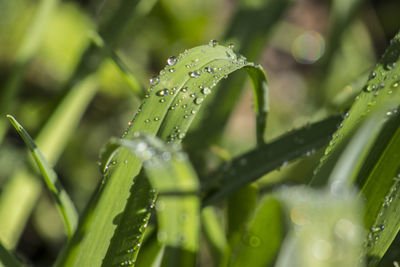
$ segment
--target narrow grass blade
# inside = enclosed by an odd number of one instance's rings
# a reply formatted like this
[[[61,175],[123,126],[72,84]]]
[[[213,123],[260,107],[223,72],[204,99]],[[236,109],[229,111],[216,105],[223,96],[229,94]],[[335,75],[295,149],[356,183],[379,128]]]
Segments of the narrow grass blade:
[[[112,142],[130,149],[139,158],[144,161],[144,170],[158,198],[156,205],[157,217],[159,226],[157,236],[160,243],[166,246],[165,253],[166,262],[167,266],[192,266],[194,263],[194,256],[197,252],[199,239],[200,222],[199,199],[198,194],[199,186],[197,177],[187,158],[187,156],[172,146],[167,146],[160,140],[155,137],[148,135],[139,135],[131,140],[113,140]],[[121,257],[119,251],[129,250],[130,248],[126,246],[125,228],[117,227],[116,233],[113,238],[106,257],[102,266],[112,266],[116,263],[134,261],[129,254]],[[174,250],[174,254],[170,255],[170,250]],[[137,249],[131,247],[132,252]],[[143,213],[149,210],[144,208]],[[123,216],[121,223],[125,221]],[[133,222],[127,221],[128,224]]]
[[[30,136],[14,117],[7,115],[13,125],[31,152],[37,164],[47,186],[55,200],[58,209],[63,220],[65,224],[67,234],[69,237],[72,236],[73,231],[75,230],[78,218],[77,212],[73,203],[59,181],[55,172],[45,158]]]
[[[221,266],[221,264],[223,257],[226,252],[228,247],[228,243],[226,239],[225,232],[220,221],[218,217],[217,212],[214,207],[210,206],[202,209],[201,214],[201,219],[203,231],[209,244],[211,252],[213,255],[214,262],[214,266]]]
[[[16,96],[21,84],[25,67],[29,61],[35,54],[39,46],[46,28],[46,25],[50,19],[59,1],[60,0],[42,0],[39,4],[34,18],[16,53],[13,69],[9,77],[6,81],[4,88],[1,89],[0,98],[0,145],[8,127],[7,123],[3,116],[12,111],[14,103],[14,97]]]
[[[377,112],[367,120],[356,132],[351,138],[351,139],[347,144],[339,158],[336,165],[333,169],[329,178],[329,185],[332,193],[340,195],[342,190],[347,187],[352,187],[367,157],[371,152],[372,147],[384,125],[385,121],[389,118],[385,118],[385,114],[381,112]]]
[[[342,126],[332,137],[330,144],[327,148],[324,155],[321,159],[319,165],[311,183],[314,186],[320,186],[326,184],[328,178],[340,155],[349,139],[348,137],[352,135],[370,113],[371,114],[376,110],[385,110],[389,112],[397,108],[400,98],[400,92],[399,88],[400,81],[399,77],[400,73],[400,32],[392,40],[390,45],[369,77],[369,81],[354,103],[341,124]]]
[[[91,75],[72,88],[60,103],[37,137],[36,142],[45,157],[51,165],[55,164],[66,145],[71,135],[76,128],[85,110],[96,92],[97,88],[96,76]],[[3,243],[6,247],[11,248],[15,246],[33,209],[35,208],[35,204],[40,195],[42,186],[40,180],[32,174],[28,168],[23,168],[22,170],[18,170],[7,182],[0,195],[0,237]]]
[[[288,266],[311,267],[346,266],[364,266],[360,260],[362,253],[362,244],[363,228],[361,220],[362,206],[354,192],[349,192],[338,197],[333,195],[327,190],[315,190],[304,187],[296,187],[292,188],[284,188],[277,193],[276,198],[280,200],[284,211],[287,224],[289,229],[278,256],[275,266],[280,267]]]
[[[399,118],[393,121],[397,125],[397,129],[369,175],[361,190],[361,195],[366,198],[366,209],[364,215],[364,219],[367,232],[366,253],[369,266],[375,266],[382,258],[398,233],[400,229],[400,217],[399,213],[400,205],[400,198],[398,193],[400,184],[400,135]]]
[[[132,139],[136,131],[160,136],[162,140],[170,142],[180,142],[184,137],[196,113],[217,82],[238,69],[255,69],[263,73],[261,67],[247,61],[231,49],[210,41],[209,45],[200,46],[186,51],[177,57],[168,58],[168,65],[161,71],[159,76],[152,79],[150,88],[129,127],[124,134],[125,139]],[[108,245],[119,222],[112,223],[118,214],[123,213],[133,215],[151,205],[152,197],[150,193],[151,187],[141,174],[135,179],[141,168],[141,162],[125,148],[116,153],[112,160],[108,160],[111,164],[105,167],[103,183],[89,205],[75,235],[57,261],[57,266],[77,266],[100,265],[108,249]],[[148,201],[137,203],[138,191],[148,195],[142,197]],[[137,231],[138,227],[132,226],[130,236],[143,235]],[[257,77],[264,80],[254,83],[258,85],[266,83],[264,73]],[[264,111],[257,112],[262,115]]]
[[[271,197],[264,197],[260,204],[255,211],[255,214],[241,234],[239,241],[241,241],[233,247],[227,266],[249,266],[260,267],[270,265],[273,260],[276,256],[282,242],[285,230],[280,202],[278,200]]]
[[[0,243],[0,267],[20,267],[24,266],[20,262],[12,253],[5,248],[1,242]]]
[[[203,204],[208,205],[216,202],[232,194],[244,185],[252,182],[259,178],[263,175],[281,166],[286,163],[320,147],[327,144],[330,136],[336,129],[337,125],[340,120],[340,116],[335,116],[294,131],[283,136],[276,140],[242,155],[223,165],[216,171],[204,179],[203,191],[206,193]]]

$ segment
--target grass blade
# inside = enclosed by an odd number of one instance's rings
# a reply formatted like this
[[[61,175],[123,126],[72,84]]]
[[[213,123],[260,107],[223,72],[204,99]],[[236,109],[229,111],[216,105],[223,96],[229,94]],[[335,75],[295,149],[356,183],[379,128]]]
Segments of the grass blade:
[[[96,76],[91,75],[75,86],[69,92],[63,99],[45,125],[36,139],[36,143],[40,147],[43,154],[50,164],[55,164],[66,145],[69,138],[76,128],[84,112],[97,90]],[[28,168],[25,168],[16,172],[9,180],[5,186],[0,197],[0,233],[1,239],[4,245],[9,248],[14,247],[16,244],[41,192],[41,183],[39,179],[32,174]]]
[[[366,197],[366,207],[364,215],[364,219],[367,231],[367,244],[366,251],[369,266],[375,266],[382,258],[393,241],[400,229],[400,224],[398,223],[400,219],[399,213],[400,199],[398,193],[400,177],[400,136],[399,117],[393,121],[397,126],[397,130],[385,148],[376,164],[366,180],[361,190],[361,195]]]
[[[262,91],[263,95],[255,97],[265,99],[266,91],[266,80],[261,67],[247,61],[241,56],[229,48],[210,42],[210,45],[200,46],[189,50],[176,57],[171,57],[168,61],[168,65],[161,71],[159,76],[152,79],[152,85],[143,102],[139,108],[130,126],[124,134],[125,139],[131,139],[137,131],[159,136],[163,140],[169,142],[180,142],[183,138],[201,105],[214,86],[227,75],[239,69],[253,69],[260,73],[256,78],[263,79],[254,83],[263,87],[254,91],[258,92]],[[57,261],[57,266],[77,266],[100,265],[108,249],[108,245],[120,220],[112,221],[122,212],[134,217],[137,212],[149,206],[153,200],[151,193],[151,187],[145,178],[139,174],[141,167],[141,162],[126,149],[116,152],[113,158],[107,161],[112,163],[105,167],[104,181],[88,206],[76,233]],[[139,224],[131,227],[130,236],[141,236]],[[265,116],[263,109],[258,110],[259,117]],[[143,202],[137,203],[138,195],[142,195]],[[135,254],[130,260],[135,260]],[[143,217],[151,211],[141,215]]]
[[[346,115],[341,127],[333,136],[329,146],[327,147],[325,155],[321,158],[320,163],[314,176],[311,182],[312,185],[319,186],[326,184],[328,178],[340,155],[344,148],[349,136],[351,136],[362,123],[367,115],[374,113],[375,110],[383,110],[390,111],[397,108],[400,98],[400,90],[398,90],[400,81],[398,75],[400,75],[400,32],[392,40],[390,45],[371,74],[368,82],[364,89],[356,99],[350,110]]]
[[[3,246],[3,245],[0,241],[0,267],[21,267],[23,266],[15,256]]]
[[[207,194],[204,199],[204,205],[212,204],[228,196],[233,193],[244,185],[252,182],[259,178],[263,175],[281,166],[289,161],[297,158],[328,143],[329,137],[336,129],[337,125],[340,120],[340,116],[335,116],[310,125],[285,135],[276,140],[242,155],[223,165],[216,171],[204,179],[203,191]]]
[[[76,209],[73,203],[59,181],[55,172],[45,158],[30,136],[14,117],[7,115],[13,125],[31,152],[43,176],[45,182],[47,186],[55,200],[57,207],[64,222],[66,229],[67,234],[70,238],[74,230],[75,230],[78,218]]]
[[[199,187],[197,177],[188,160],[187,156],[173,147],[168,147],[158,139],[152,136],[145,135],[139,136],[131,140],[115,140],[114,142],[128,148],[134,152],[137,157],[144,161],[144,170],[152,186],[158,195],[158,199],[156,205],[157,216],[159,225],[158,234],[158,240],[166,246],[164,258],[167,266],[190,266],[194,264],[194,256],[197,252],[199,239],[199,202],[198,193]],[[117,233],[112,240],[119,240],[112,242],[107,255],[103,264],[105,266],[111,266],[116,259],[116,252],[121,251],[121,240],[124,240],[124,235],[118,236],[118,231],[124,232],[121,228],[117,228]]]

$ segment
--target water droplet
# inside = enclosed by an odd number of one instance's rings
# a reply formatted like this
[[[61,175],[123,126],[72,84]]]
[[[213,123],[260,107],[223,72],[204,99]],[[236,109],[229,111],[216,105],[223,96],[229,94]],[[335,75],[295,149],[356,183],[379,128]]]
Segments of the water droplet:
[[[170,67],[171,66],[175,65],[178,61],[178,59],[174,56],[172,56],[167,59],[167,63]]]
[[[196,114],[196,110],[192,110],[191,113],[191,114],[195,115],[193,114]]]
[[[194,70],[196,71],[190,72],[187,74],[192,78],[199,78],[200,76],[200,72],[198,70]]]
[[[192,98],[196,98],[197,95],[195,93],[191,93],[193,94],[190,94],[191,99]]]
[[[188,90],[187,86],[186,88],[185,86],[183,89],[182,87],[182,92],[186,93]]]
[[[205,67],[204,68],[204,72],[211,73],[215,72],[213,70],[213,68],[207,66]]]
[[[178,135],[178,139],[182,140],[185,136],[185,133],[179,133]]]
[[[159,121],[161,119],[159,117],[155,117],[154,120],[155,121]]]
[[[183,118],[185,119],[189,118],[189,115],[184,115]]]
[[[369,76],[369,80],[374,79],[376,77],[376,73],[374,72],[372,72]]]
[[[160,103],[164,103],[165,102],[165,98],[163,98],[159,100]]]
[[[235,44],[231,43],[227,46],[229,47],[227,48],[234,49],[234,45]]]
[[[209,46],[214,47],[216,47],[218,44],[219,43],[215,40],[210,40],[209,42]]]
[[[155,77],[150,78],[150,83],[153,87],[154,86],[158,84],[160,80],[158,76],[153,76]]]
[[[204,88],[200,91],[205,95],[207,95],[211,93],[211,89],[207,87]]]
[[[201,104],[202,103],[204,99],[202,98],[196,98],[194,101],[195,104]]]
[[[145,123],[149,123],[150,121],[150,119],[146,119],[145,122]]]
[[[169,94],[169,90],[166,88],[163,89],[156,92],[157,97],[158,96],[165,96]]]
[[[150,96],[150,95],[146,93],[144,96],[144,98],[149,98]]]
[[[168,71],[172,73],[176,71],[175,70],[174,68],[170,68],[172,69],[168,69],[170,70]]]
[[[258,236],[252,235],[251,235],[249,239],[249,245],[252,247],[256,248],[260,246],[261,244],[261,240]]]
[[[400,82],[400,81],[397,81],[393,83],[392,86],[393,88],[397,88],[399,86]]]

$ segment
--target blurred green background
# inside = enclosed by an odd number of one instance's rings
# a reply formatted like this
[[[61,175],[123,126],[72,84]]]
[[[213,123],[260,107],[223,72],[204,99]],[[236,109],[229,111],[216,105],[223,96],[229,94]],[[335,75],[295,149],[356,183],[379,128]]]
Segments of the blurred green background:
[[[268,0],[141,0],[135,8],[129,8],[137,1],[107,0],[58,1],[54,0],[0,0],[0,185],[3,189],[17,170],[29,165],[25,146],[14,130],[9,128],[4,114],[13,114],[33,137],[39,134],[57,106],[72,88],[81,82],[84,77],[94,72],[93,96],[88,96],[88,104],[77,127],[68,139],[59,159],[52,161],[61,180],[79,209],[83,209],[100,178],[97,162],[99,151],[111,136],[120,136],[132,118],[151,79],[166,63],[167,58],[191,47],[206,43],[211,39],[217,39],[222,44],[232,44],[248,58],[261,64],[265,69],[269,79],[271,112],[268,121],[268,140],[291,129],[322,118],[333,113],[343,112],[358,92],[368,73],[400,27],[400,2],[396,0],[363,1],[359,0],[304,0],[290,1]],[[65,241],[62,224],[47,192],[42,192],[32,205],[34,209],[15,251],[27,261],[40,266],[47,266],[52,262]],[[203,173],[222,161],[249,149],[255,145],[251,87],[246,84],[220,138],[202,153],[203,160],[193,159]],[[311,173],[316,158],[310,157],[301,164],[291,164],[282,172],[275,172],[260,180],[259,185],[267,189],[272,180],[300,181],[294,175]],[[265,22],[276,17],[272,22]],[[42,14],[38,20],[38,12]]]

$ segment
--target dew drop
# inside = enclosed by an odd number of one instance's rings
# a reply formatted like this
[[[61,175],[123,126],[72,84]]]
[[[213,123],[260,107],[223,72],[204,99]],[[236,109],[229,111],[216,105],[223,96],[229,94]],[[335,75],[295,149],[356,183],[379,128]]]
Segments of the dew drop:
[[[214,47],[216,47],[218,44],[219,43],[215,40],[210,40],[209,42],[209,46]]]
[[[200,76],[200,72],[198,70],[194,70],[196,71],[190,72],[187,74],[192,78],[199,78]]]
[[[167,59],[167,63],[170,67],[171,66],[175,65],[178,61],[178,59],[174,56],[172,56]]]
[[[155,117],[154,120],[155,121],[159,121],[161,119],[159,117]]]
[[[400,81],[397,81],[393,83],[392,86],[393,88],[397,88],[399,86],[400,82]]]
[[[156,94],[158,96],[165,96],[169,94],[169,90],[165,88],[164,89],[157,91]]]
[[[144,96],[144,98],[149,98],[150,96],[150,95],[146,93]]]
[[[234,45],[235,44],[231,43],[227,46],[229,47],[227,48],[234,49]]]
[[[194,103],[197,104],[201,104],[202,103],[204,99],[202,98],[195,98]]]
[[[159,77],[157,76],[153,76],[155,77],[150,78],[150,84],[153,86],[157,85],[160,81]]]
[[[377,86],[374,84],[371,84],[367,85],[364,89],[365,92],[371,92],[377,89]]]
[[[372,72],[369,76],[369,80],[374,79],[376,77],[376,73],[374,72]]]
[[[187,86],[186,88],[185,86],[183,89],[182,87],[182,92],[186,93],[188,90]]]
[[[175,70],[174,68],[170,68],[172,69],[168,69],[170,70],[168,71],[172,73],[176,71]]]
[[[200,91],[205,95],[207,95],[211,93],[211,89],[207,87],[204,88]]]
[[[256,248],[260,246],[261,244],[261,240],[258,236],[252,235],[249,239],[249,245],[254,248]]]
[[[178,135],[178,139],[182,140],[185,136],[185,133],[179,133]]]
[[[146,119],[145,122],[145,123],[149,123],[150,121],[150,119]]]
[[[213,73],[214,72],[212,67],[206,66],[208,67],[204,67],[204,72],[211,73]]]
[[[160,103],[164,103],[165,102],[165,98],[163,98],[159,100]]]

